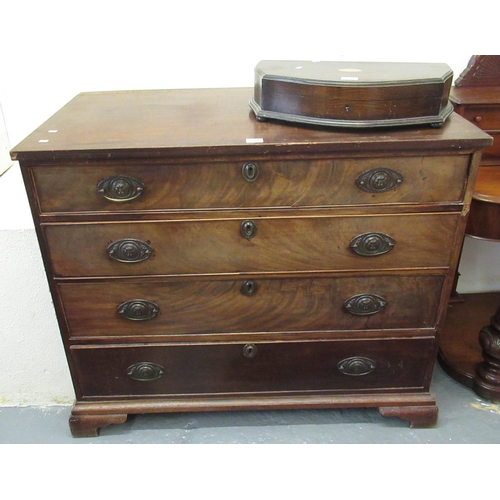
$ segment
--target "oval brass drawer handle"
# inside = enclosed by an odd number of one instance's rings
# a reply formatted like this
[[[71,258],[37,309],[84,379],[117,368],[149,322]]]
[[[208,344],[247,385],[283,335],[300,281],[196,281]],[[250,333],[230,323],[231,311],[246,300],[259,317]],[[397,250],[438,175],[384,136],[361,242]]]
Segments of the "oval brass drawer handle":
[[[243,165],[242,170],[242,174],[244,179],[248,182],[254,182],[257,178],[259,174],[259,165],[253,162],[248,162]]]
[[[403,183],[403,176],[399,173],[391,169],[385,168],[374,168],[363,172],[357,177],[355,182],[358,187],[363,190],[372,193],[382,193],[394,189]]]
[[[395,240],[387,234],[381,233],[364,233],[353,238],[350,243],[350,247],[357,255],[368,257],[382,255],[392,250],[395,244]]]
[[[155,318],[159,312],[159,306],[151,301],[139,299],[133,299],[135,300],[130,300],[123,303],[118,306],[118,313],[126,319],[136,321],[146,321]]]
[[[375,361],[369,358],[355,356],[357,357],[351,357],[340,361],[337,366],[340,372],[346,375],[353,376],[359,376],[366,375],[372,372],[376,367]]]
[[[107,248],[107,252],[110,258],[120,262],[131,263],[141,262],[147,259],[152,255],[153,251],[150,245],[142,241],[135,239],[122,239],[111,243]]]
[[[257,226],[255,222],[251,220],[246,220],[241,223],[240,230],[242,236],[248,240],[252,239],[256,234],[257,232]]]
[[[127,375],[133,379],[139,381],[151,381],[159,379],[164,373],[164,368],[161,366],[154,363],[148,362],[141,362],[132,365],[128,367],[127,371]]]
[[[358,294],[347,299],[344,303],[344,308],[350,313],[354,315],[364,316],[378,313],[387,306],[387,301],[383,297],[372,294]]]
[[[98,183],[97,190],[103,197],[110,201],[117,202],[127,202],[135,199],[143,193],[145,186],[141,181],[132,177],[121,175],[116,175],[107,178]]]

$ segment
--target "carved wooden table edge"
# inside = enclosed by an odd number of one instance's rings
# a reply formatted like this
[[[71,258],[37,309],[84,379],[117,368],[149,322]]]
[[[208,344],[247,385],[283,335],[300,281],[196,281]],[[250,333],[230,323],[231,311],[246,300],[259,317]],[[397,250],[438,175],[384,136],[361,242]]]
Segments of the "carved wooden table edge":
[[[265,411],[301,409],[346,409],[377,408],[382,417],[398,417],[409,422],[410,428],[431,428],[437,426],[438,410],[435,399],[429,392],[419,393],[412,392],[405,394],[396,394],[386,393],[380,394],[297,396],[265,397],[251,396],[200,398],[183,399],[179,398],[151,400],[119,400],[112,402],[76,402],[72,410],[69,423],[73,437],[97,437],[101,428],[114,424],[124,423],[130,415],[136,414],[196,412],[252,411]]]

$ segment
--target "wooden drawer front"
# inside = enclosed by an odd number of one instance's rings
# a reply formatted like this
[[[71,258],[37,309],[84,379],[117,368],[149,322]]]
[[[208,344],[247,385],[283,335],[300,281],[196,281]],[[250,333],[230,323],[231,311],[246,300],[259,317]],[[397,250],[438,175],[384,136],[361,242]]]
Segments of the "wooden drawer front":
[[[341,391],[369,391],[383,388],[406,389],[423,387],[434,344],[433,338],[392,339],[369,341],[330,341],[273,343],[269,342],[221,344],[154,345],[137,347],[73,348],[71,352],[80,388],[84,397],[101,396],[126,397],[131,396],[233,393]]]
[[[133,223],[59,224],[44,226],[46,236],[56,276],[108,276],[196,274],[364,269],[373,269],[427,267],[445,267],[449,265],[459,215],[453,213],[386,216],[257,219],[253,221],[245,220],[221,220]],[[361,256],[352,249],[377,252],[386,249],[387,253],[374,256]],[[114,258],[140,259],[140,261],[122,262]]]
[[[443,276],[380,276],[357,278],[263,279],[148,283],[121,283],[61,284],[59,288],[71,337],[132,337],[191,334],[254,332],[274,332],[351,330],[405,328],[433,328],[435,324],[443,280]]]
[[[114,212],[154,210],[280,207],[324,206],[358,204],[442,202],[461,200],[468,164],[468,156],[446,157],[410,157],[338,160],[214,163],[209,160],[203,165],[134,165],[114,166],[32,167],[40,208],[43,213],[74,212]],[[115,196],[138,197],[128,202],[110,201],[97,191],[99,183],[106,179],[114,179]],[[357,177],[368,171],[363,179],[356,184]],[[141,182],[137,185],[122,176]]]
[[[474,106],[466,105],[463,116],[470,121],[479,127],[484,130],[500,130],[500,106],[489,105],[487,106]]]

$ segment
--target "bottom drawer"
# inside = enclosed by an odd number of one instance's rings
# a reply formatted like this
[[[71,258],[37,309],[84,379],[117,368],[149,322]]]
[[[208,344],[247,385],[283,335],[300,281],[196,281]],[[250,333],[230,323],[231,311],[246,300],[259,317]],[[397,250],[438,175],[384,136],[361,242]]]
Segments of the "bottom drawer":
[[[349,340],[301,342],[261,342],[251,343],[151,345],[136,347],[119,346],[105,347],[73,347],[71,351],[73,365],[82,397],[135,397],[153,395],[178,395],[243,393],[332,391],[337,392],[389,389],[421,389],[428,385],[429,364],[433,363],[434,337],[405,339]]]

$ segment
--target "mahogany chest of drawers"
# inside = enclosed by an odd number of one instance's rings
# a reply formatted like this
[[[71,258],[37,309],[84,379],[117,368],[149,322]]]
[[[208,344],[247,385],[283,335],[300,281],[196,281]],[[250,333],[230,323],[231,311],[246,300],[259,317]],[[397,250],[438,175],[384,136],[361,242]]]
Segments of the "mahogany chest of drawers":
[[[383,415],[408,419],[413,426],[434,426],[438,408],[429,390],[438,342],[455,273],[481,149],[491,143],[489,136],[454,113],[440,130],[426,127],[354,132],[257,121],[248,105],[253,89],[209,89],[84,93],[76,97],[11,152],[21,165],[76,394],[70,425],[74,437],[94,435],[105,425],[122,422],[133,413],[261,409],[377,407]]]

